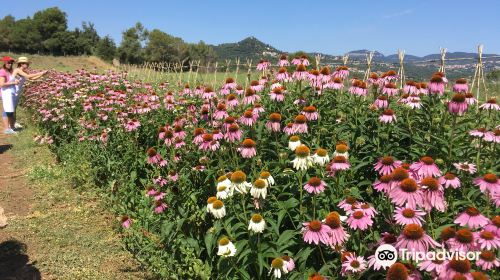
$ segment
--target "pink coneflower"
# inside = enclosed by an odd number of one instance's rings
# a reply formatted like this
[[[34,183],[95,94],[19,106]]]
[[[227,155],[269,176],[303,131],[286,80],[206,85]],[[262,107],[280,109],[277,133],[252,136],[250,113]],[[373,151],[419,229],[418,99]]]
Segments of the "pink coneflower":
[[[215,93],[211,87],[206,87],[203,92],[202,97],[204,99],[210,99],[214,98],[216,94]]]
[[[288,256],[284,255],[286,256],[282,256],[281,258],[284,262],[284,266],[288,272],[292,271],[295,267],[295,263],[293,259]]]
[[[354,274],[362,273],[367,267],[367,266],[366,262],[362,256],[357,256],[354,254],[348,254],[345,258],[347,259],[342,263],[342,267],[341,272],[343,276]]]
[[[500,248],[500,237],[496,236],[496,233],[488,230],[484,229],[480,232],[473,233],[475,234],[476,241],[481,250],[494,250]]]
[[[130,132],[131,131],[133,131],[139,128],[140,126],[140,122],[136,119],[131,119],[124,125],[125,129]]]
[[[418,268],[423,272],[428,272],[432,274],[430,275],[438,275],[443,271],[445,270],[445,264],[444,260],[435,259],[433,260],[425,260],[419,263],[418,264]]]
[[[456,93],[466,93],[468,90],[467,80],[463,78],[459,78],[461,79],[456,80],[456,82],[453,86],[452,90]]]
[[[199,149],[204,151],[208,151],[209,150],[213,151],[217,150],[220,146],[219,142],[213,139],[213,134],[205,133],[202,137],[203,141],[199,144]]]
[[[349,92],[352,94],[360,96],[366,96],[367,92],[366,85],[366,83],[360,80],[356,79],[355,78],[352,82],[350,89],[349,87]]]
[[[383,192],[387,194],[389,193],[391,189],[391,185],[390,183],[392,179],[392,176],[390,175],[384,175],[382,176],[372,184],[373,188],[379,192]]]
[[[154,212],[158,214],[163,213],[167,207],[167,204],[166,204],[160,200],[155,200],[154,205]]]
[[[468,109],[468,105],[465,99],[465,95],[461,93],[458,93],[454,94],[451,100],[448,104],[448,109],[449,113],[454,114],[456,114],[460,116],[464,114],[467,110]]]
[[[375,100],[373,104],[375,108],[382,109],[388,108],[389,105],[388,98],[386,95],[379,95],[376,100]]]
[[[265,110],[263,106],[259,103],[255,103],[253,107],[252,111],[254,115],[259,116],[260,113],[265,112]]]
[[[155,151],[157,150],[151,147],[147,151],[148,158],[147,161],[149,164],[153,164],[154,165],[159,164],[162,160],[162,156]]]
[[[429,90],[431,94],[436,94],[443,95],[445,88],[445,83],[442,76],[438,75],[434,75],[431,79],[428,86]]]
[[[340,66],[338,67],[337,67],[333,74],[334,78],[338,78],[345,79],[349,76],[349,68],[346,66]]]
[[[342,89],[344,86],[344,84],[342,78],[338,77],[334,77],[332,81],[328,84],[328,87],[333,89],[338,90]]]
[[[312,87],[321,87],[323,83],[322,80],[322,76],[321,78],[320,73],[318,70],[314,69],[312,71],[311,69],[309,73],[308,74],[308,78]]]
[[[329,231],[330,237],[330,241],[329,243],[332,247],[341,246],[349,239],[349,235],[344,229],[341,224],[340,215],[336,212],[330,212],[326,217],[324,223],[331,228],[330,233]]]
[[[166,146],[170,146],[174,143],[175,139],[174,132],[172,130],[168,129],[164,131],[164,143]]]
[[[371,218],[374,218],[377,213],[378,215],[378,213],[373,206],[367,203],[363,203],[359,202],[355,204],[351,210],[347,211],[345,211],[349,214],[355,211],[360,210],[364,212],[364,214]]]
[[[221,120],[229,116],[226,110],[226,108],[225,104],[221,103],[217,105],[216,110],[214,114],[214,119],[219,120]]]
[[[205,130],[202,128],[196,128],[193,133],[194,139],[193,138],[193,143],[198,145],[202,143],[203,141],[203,135],[205,134]]]
[[[347,212],[348,211],[350,211],[357,202],[356,198],[352,197],[353,196],[349,196],[345,199],[339,202],[337,206],[343,210]]]
[[[174,137],[181,139],[184,139],[187,135],[185,131],[184,131],[182,126],[180,125],[175,125],[173,132],[174,133]]]
[[[224,138],[224,134],[218,129],[215,129],[212,131],[213,137],[214,140],[219,140]]]
[[[307,55],[304,54],[300,56],[301,64],[304,64],[302,65],[306,66],[310,65],[309,59]]]
[[[314,194],[318,194],[324,192],[326,185],[327,187],[326,183],[319,178],[317,177],[311,177],[309,180],[303,187],[308,193]]]
[[[301,114],[296,116],[293,124],[292,129],[294,133],[303,133],[307,134],[308,132],[307,119],[303,114],[302,116]]]
[[[396,122],[396,115],[395,115],[393,110],[389,109],[384,109],[383,113],[379,117],[379,121],[383,123],[389,123]]]
[[[487,143],[488,142],[500,143],[500,128],[497,128],[492,131],[489,131],[485,133],[484,139]]]
[[[499,217],[498,215],[491,219],[491,221],[483,228],[496,234],[496,236],[500,238],[500,215]]]
[[[426,253],[432,248],[440,247],[440,244],[427,235],[420,225],[416,224],[410,224],[405,226],[402,232],[399,236],[395,246],[398,250],[405,249],[411,252],[412,251]],[[410,254],[411,257],[414,254]]]
[[[465,100],[468,105],[473,105],[479,102],[477,100],[472,93],[466,93],[465,96]]]
[[[288,66],[290,65],[289,61],[287,59],[287,55],[283,54],[282,54],[279,59],[278,64],[279,67],[283,67]]]
[[[330,245],[330,227],[321,223],[319,220],[314,220],[310,222],[303,223],[302,234],[303,232],[303,239],[305,243],[319,245],[320,242],[326,245]]]
[[[243,115],[239,118],[239,122],[244,125],[248,126],[252,126],[255,124],[258,117],[258,116],[254,114],[252,110],[246,110]]]
[[[471,264],[469,260],[465,259],[463,260],[456,258],[446,262],[445,269],[441,271],[438,279],[451,280],[461,279],[472,280],[472,276],[470,272],[471,268]]]
[[[297,56],[298,57],[294,57],[291,62],[292,64],[297,66],[298,65],[302,64],[302,62],[301,58]]]
[[[226,77],[225,83],[222,88],[225,89],[227,89],[232,90],[230,89],[235,89],[237,85],[234,79],[230,77],[228,77],[227,79]]]
[[[500,106],[498,105],[496,99],[494,98],[492,98],[487,101],[487,102],[483,104],[479,107],[480,109],[489,110],[500,110]]]
[[[387,83],[393,81],[395,81],[399,79],[399,77],[396,72],[397,71],[391,70],[388,71],[382,74],[381,78]]]
[[[370,73],[369,78],[368,76],[367,82],[368,84],[374,86],[374,87],[378,87],[379,86],[380,78],[379,80],[379,75],[376,73]]]
[[[257,65],[257,70],[262,71],[268,69],[269,65],[270,67],[270,62],[267,60],[260,60],[258,64]]]
[[[281,67],[276,74],[276,76],[275,76],[278,81],[283,81],[288,82],[290,80],[290,76],[286,68],[282,67]]]
[[[287,125],[283,128],[283,132],[284,132],[288,135],[292,135],[294,134],[293,123],[287,123]]]
[[[458,216],[454,221],[454,223],[458,224],[461,226],[467,226],[472,229],[481,228],[488,224],[489,222],[488,218],[481,214],[477,208],[472,207],[468,207],[465,211],[458,215]]]
[[[251,158],[255,156],[256,154],[256,142],[251,139],[247,138],[242,142],[241,147],[238,148],[238,150],[243,158]]]
[[[471,163],[465,162],[461,163],[453,163],[453,164],[457,170],[467,172],[470,174],[475,174],[477,170],[476,167],[476,165]]]
[[[479,186],[480,190],[484,193],[488,192],[489,193],[500,193],[500,182],[495,174],[490,173],[486,173],[483,177],[475,178],[473,181],[475,185]]]
[[[236,107],[239,103],[239,102],[236,95],[234,94],[228,94],[226,98],[226,102],[228,107],[232,108]]]
[[[368,214],[361,210],[357,210],[353,212],[352,212],[348,218],[347,220],[347,224],[348,224],[350,228],[355,230],[359,229],[363,231],[367,229],[371,226],[373,225],[373,221],[371,217]]]
[[[346,170],[350,168],[350,165],[347,159],[343,156],[335,156],[332,161],[329,165],[331,169],[331,170],[336,171],[342,170]]]
[[[408,81],[405,84],[404,88],[403,86],[403,92],[407,94],[411,94],[418,93],[417,84],[415,81]]]
[[[469,133],[469,135],[474,136],[472,137],[484,138],[484,137],[488,131],[486,128],[476,128],[478,129],[471,130]]]
[[[309,74],[306,69],[305,65],[301,64],[298,64],[295,71],[292,75],[292,78],[298,81],[303,80],[307,80],[308,78],[308,74]]]
[[[419,87],[419,93],[424,95],[428,95],[429,94],[428,89],[427,83],[423,82],[422,82],[420,83],[419,83],[417,87]]]
[[[432,158],[428,156],[422,156],[418,162],[411,164],[410,169],[418,174],[418,176],[423,177],[437,177],[441,176],[441,172],[437,166]]]
[[[260,96],[255,93],[257,92],[253,89],[249,88],[248,87],[245,93],[245,96],[243,100],[243,104],[248,105],[252,105],[256,102],[260,100]]]
[[[273,113],[271,114],[270,114],[268,122],[266,124],[266,128],[271,131],[274,132],[279,132],[281,129],[280,125],[281,119],[281,115],[278,113]]]
[[[420,180],[421,189],[423,190],[424,204],[423,206],[425,210],[430,211],[435,208],[439,211],[444,212],[446,208],[446,202],[444,196],[444,189],[437,179],[430,177],[426,177]]]
[[[424,200],[422,192],[415,180],[410,178],[405,178],[401,182],[391,189],[389,193],[389,197],[393,203],[399,206],[404,206],[406,203],[408,208],[409,207],[414,209],[418,206],[423,205]]]
[[[445,188],[447,188],[451,187],[455,189],[459,188],[461,184],[459,178],[457,177],[452,173],[448,172],[443,176],[439,178],[439,182],[442,186],[443,184]]]
[[[485,271],[495,269],[499,267],[500,267],[500,262],[496,256],[497,255],[493,252],[488,250],[489,251],[482,251],[479,256],[479,260],[477,260],[476,265]]]
[[[132,220],[127,216],[123,216],[121,220],[121,224],[123,228],[127,229],[130,228],[131,224],[132,224]]]
[[[375,171],[379,172],[380,175],[387,175],[391,174],[393,170],[401,166],[402,162],[398,160],[396,160],[391,156],[384,156],[386,157],[381,157],[374,166]]]
[[[237,85],[234,91],[235,91],[237,95],[242,95],[244,92],[244,90],[242,86],[241,85]]]
[[[384,85],[382,89],[382,93],[387,95],[388,96],[393,96],[397,95],[398,91],[398,90],[395,84],[391,83],[388,83]]]
[[[386,279],[389,280],[410,280],[409,276],[409,272],[407,268],[404,264],[397,262],[392,265],[388,268]]]
[[[311,105],[312,106],[308,106],[304,107],[302,112],[300,113],[303,115],[307,118],[308,122],[309,121],[317,120],[319,115],[318,115],[316,107]]]
[[[394,216],[393,216],[397,224],[403,225],[416,224],[420,226],[422,226],[422,222],[424,222],[424,218],[423,218],[426,214],[424,211],[416,209],[399,207],[396,207],[395,213]]]
[[[277,102],[283,102],[285,98],[285,92],[283,88],[284,87],[277,87],[273,89],[272,90],[270,94],[270,99]]]
[[[453,250],[467,252],[471,250],[475,250],[477,247],[476,242],[474,237],[474,233],[470,230],[466,228],[462,228],[462,229],[457,230],[454,236],[454,237],[448,239],[446,242],[452,251]]]

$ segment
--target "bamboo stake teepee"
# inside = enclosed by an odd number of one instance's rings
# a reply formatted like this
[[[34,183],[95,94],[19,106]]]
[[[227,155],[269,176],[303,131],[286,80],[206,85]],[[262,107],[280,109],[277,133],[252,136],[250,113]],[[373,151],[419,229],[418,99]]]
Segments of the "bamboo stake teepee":
[[[445,64],[447,48],[440,48],[440,65],[439,72],[446,73],[445,70]]]

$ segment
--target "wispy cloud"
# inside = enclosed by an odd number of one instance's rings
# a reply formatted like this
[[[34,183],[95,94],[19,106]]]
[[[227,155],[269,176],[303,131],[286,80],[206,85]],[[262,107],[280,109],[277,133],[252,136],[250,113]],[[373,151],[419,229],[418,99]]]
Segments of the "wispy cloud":
[[[411,14],[415,11],[412,9],[408,9],[403,11],[392,13],[393,14],[388,14],[383,16],[384,19],[389,19],[399,17],[410,14]]]

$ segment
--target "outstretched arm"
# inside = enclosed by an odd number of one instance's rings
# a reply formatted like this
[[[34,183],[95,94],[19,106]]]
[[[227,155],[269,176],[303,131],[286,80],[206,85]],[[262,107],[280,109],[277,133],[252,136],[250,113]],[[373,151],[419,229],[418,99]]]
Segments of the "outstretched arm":
[[[31,74],[28,74],[21,69],[18,68],[14,70],[15,72],[14,71],[15,76],[16,74],[24,77],[28,79],[37,79],[44,75],[47,71],[47,70]]]

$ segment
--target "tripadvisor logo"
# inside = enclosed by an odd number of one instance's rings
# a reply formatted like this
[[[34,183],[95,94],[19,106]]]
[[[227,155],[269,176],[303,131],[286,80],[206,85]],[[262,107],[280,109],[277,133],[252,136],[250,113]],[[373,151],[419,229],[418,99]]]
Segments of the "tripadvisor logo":
[[[399,251],[393,246],[389,244],[383,244],[376,249],[375,256],[375,263],[380,266],[386,268],[392,265],[397,261],[398,257],[403,261],[413,260],[417,262],[426,261],[428,260],[433,261],[458,260],[464,260],[475,261],[479,259],[480,251],[452,251],[442,250],[425,252],[405,249],[400,249]]]

